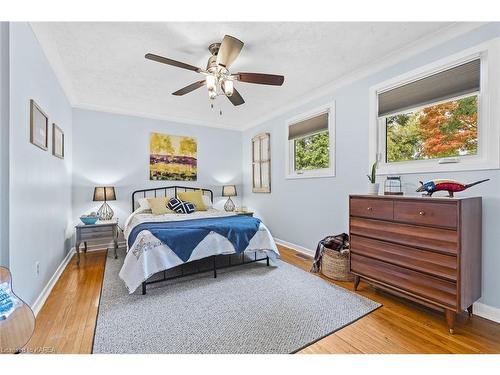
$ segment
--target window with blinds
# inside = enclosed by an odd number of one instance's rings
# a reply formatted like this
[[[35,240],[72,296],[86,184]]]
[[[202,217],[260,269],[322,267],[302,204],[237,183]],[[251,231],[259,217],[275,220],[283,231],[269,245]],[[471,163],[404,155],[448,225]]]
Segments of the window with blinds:
[[[380,134],[384,135],[383,143],[385,147],[380,147],[385,153],[383,162],[388,163],[393,163],[437,159],[457,162],[460,158],[478,154],[478,114],[481,77],[481,60],[476,58],[433,74],[426,76],[405,84],[377,93]]]
[[[331,108],[327,107],[322,110],[316,111],[311,115],[305,115],[301,118],[288,123],[288,146],[289,150],[288,171],[288,177],[306,177],[326,175],[333,175],[333,159],[332,152],[333,143],[331,139],[332,134],[330,130],[331,118]]]

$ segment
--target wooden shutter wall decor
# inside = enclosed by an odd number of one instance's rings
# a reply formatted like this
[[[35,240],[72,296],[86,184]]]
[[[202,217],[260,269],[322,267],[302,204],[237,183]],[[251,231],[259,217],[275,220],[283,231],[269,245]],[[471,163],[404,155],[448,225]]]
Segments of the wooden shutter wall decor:
[[[261,133],[252,138],[252,191],[256,193],[271,193],[271,160],[270,137],[270,133]]]

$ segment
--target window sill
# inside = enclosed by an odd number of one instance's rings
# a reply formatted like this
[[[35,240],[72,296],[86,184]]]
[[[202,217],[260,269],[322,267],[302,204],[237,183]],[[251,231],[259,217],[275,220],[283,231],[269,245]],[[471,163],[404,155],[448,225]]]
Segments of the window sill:
[[[432,173],[451,172],[472,171],[487,170],[500,169],[500,163],[498,162],[483,160],[472,160],[470,161],[462,161],[455,163],[446,163],[440,164],[436,161],[429,162],[411,163],[379,164],[376,175],[398,175],[422,173]]]
[[[302,179],[321,178],[328,178],[335,177],[335,175],[332,171],[327,173],[313,173],[293,174],[288,174],[284,177],[287,179]]]

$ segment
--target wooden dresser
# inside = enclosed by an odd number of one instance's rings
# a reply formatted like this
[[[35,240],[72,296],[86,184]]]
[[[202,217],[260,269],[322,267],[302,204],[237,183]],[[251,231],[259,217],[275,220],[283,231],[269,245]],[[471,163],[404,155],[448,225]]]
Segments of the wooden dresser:
[[[350,195],[350,225],[351,271],[355,275],[354,286],[356,290],[361,279],[379,288],[439,310],[444,311],[449,330],[453,333],[456,313],[467,309],[472,315],[472,304],[481,297],[481,236],[482,202],[481,197],[467,198],[442,198],[387,196]]]

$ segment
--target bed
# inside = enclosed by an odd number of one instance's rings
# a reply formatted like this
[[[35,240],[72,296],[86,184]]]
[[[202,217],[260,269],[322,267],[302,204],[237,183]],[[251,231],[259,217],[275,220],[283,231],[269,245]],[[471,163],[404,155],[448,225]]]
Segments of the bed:
[[[212,190],[180,186],[170,186],[151,189],[137,190],[132,193],[132,213],[126,221],[124,227],[124,234],[127,244],[127,253],[119,275],[131,294],[142,286],[142,294],[146,294],[147,285],[210,271],[216,278],[218,269],[238,266],[258,262],[265,262],[269,267],[269,262],[279,258],[279,252],[267,227],[257,219],[215,209],[210,204],[214,202]],[[159,197],[176,197],[179,191],[193,191],[201,190],[205,201],[210,203],[207,211],[199,211],[189,214],[174,214],[154,215],[139,205],[140,198]]]

